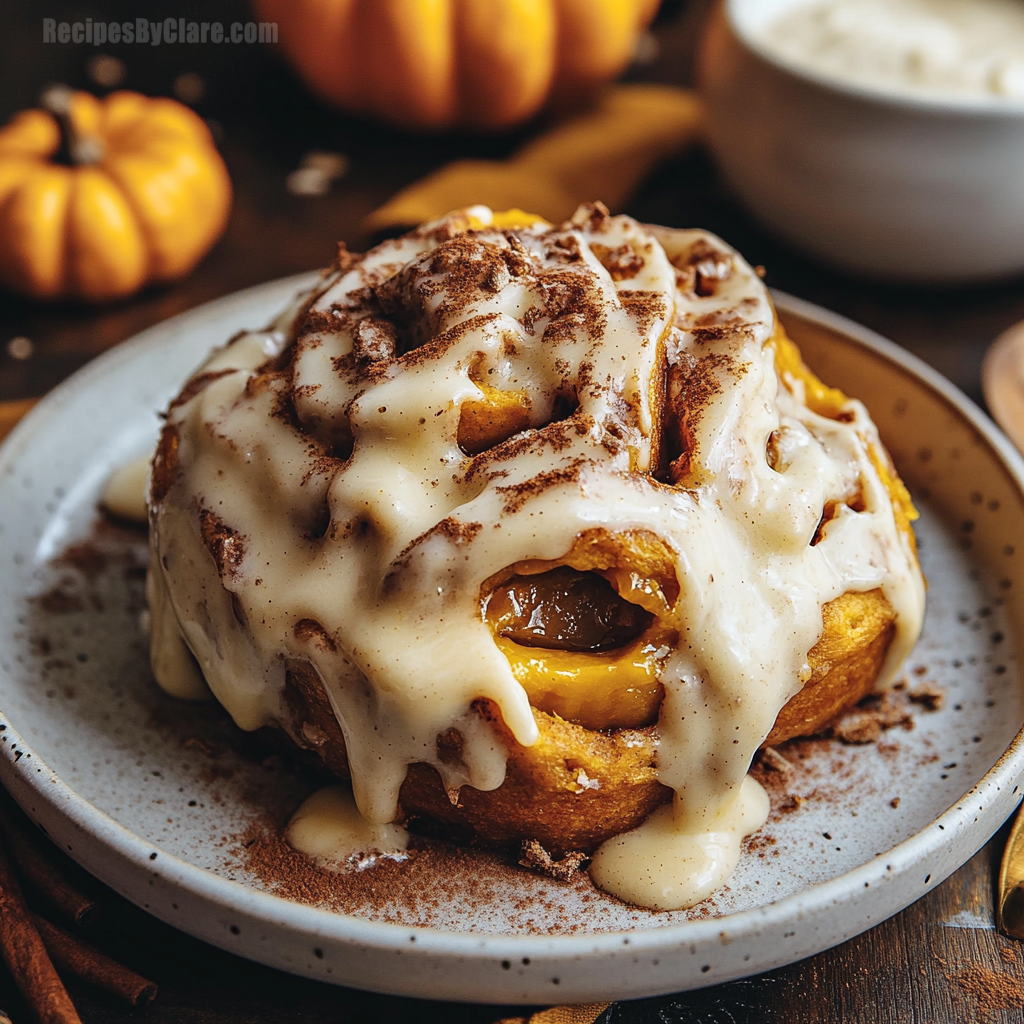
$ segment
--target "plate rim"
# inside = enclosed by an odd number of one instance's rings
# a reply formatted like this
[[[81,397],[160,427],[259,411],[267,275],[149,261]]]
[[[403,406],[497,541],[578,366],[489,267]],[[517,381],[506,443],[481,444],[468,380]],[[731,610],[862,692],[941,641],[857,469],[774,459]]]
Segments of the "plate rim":
[[[978,796],[991,803],[996,794],[1012,786],[1016,804],[1024,768],[1024,728],[1019,731],[993,766],[954,804],[907,839],[849,871],[762,906],[717,917],[634,931],[624,930],[578,935],[498,935],[475,932],[449,932],[422,926],[373,921],[299,903],[218,875],[152,845],[78,794],[42,760],[1,710],[6,751],[21,750],[21,758],[0,757],[0,778],[18,791],[28,791],[77,829],[90,835],[138,872],[155,873],[151,853],[158,853],[159,876],[212,904],[291,931],[381,953],[410,952],[410,934],[415,934],[416,954],[443,961],[529,957],[536,960],[565,961],[624,952],[624,935],[632,954],[721,941],[726,929],[732,944],[751,938],[778,915],[808,918],[836,903],[846,903],[867,886],[879,885],[928,858],[937,858],[953,836],[971,827],[965,805]],[[228,314],[233,307],[311,283],[316,274],[306,273],[266,282],[193,308],[152,326],[93,359],[46,395],[15,429],[0,448],[0,476],[4,475],[66,396],[86,390],[112,368],[161,343],[190,321]],[[1024,459],[989,417],[962,391],[917,357],[872,330],[810,302],[772,290],[777,307],[836,332],[910,373],[952,406],[984,439],[1018,489],[1024,494]],[[177,928],[210,942],[208,935],[150,908],[150,912]],[[853,921],[847,937],[861,933],[892,913]],[[931,890],[965,861],[938,869],[924,891]],[[705,985],[765,969],[754,962],[751,971],[706,977]],[[390,987],[377,989],[406,995],[426,991],[412,982],[413,988]],[[671,987],[646,986],[632,995],[678,991]],[[985,843],[1001,824],[1002,818],[982,828]],[[336,983],[373,987],[348,978],[335,978]],[[521,1002],[536,1002],[538,989],[534,987]],[[475,995],[446,997],[480,1001]]]

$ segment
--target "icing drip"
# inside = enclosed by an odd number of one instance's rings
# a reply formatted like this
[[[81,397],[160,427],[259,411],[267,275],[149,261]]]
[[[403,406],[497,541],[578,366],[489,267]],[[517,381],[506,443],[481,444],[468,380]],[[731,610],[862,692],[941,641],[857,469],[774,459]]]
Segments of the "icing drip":
[[[149,472],[150,456],[147,455],[118,466],[108,479],[105,485],[101,501],[104,508],[115,516],[131,522],[144,523],[148,522],[148,511],[146,499],[147,480]]]
[[[379,857],[403,861],[409,837],[403,828],[389,824],[372,824],[361,815],[348,787],[337,785],[321,789],[308,798],[294,814],[286,830],[286,838],[293,847],[327,866],[361,870],[373,865]]]
[[[721,810],[699,831],[680,829],[674,807],[666,805],[653,812],[639,827],[604,843],[594,856],[590,872],[595,884],[629,902],[656,910],[672,910],[691,906],[707,897],[724,884],[738,862],[742,839],[762,826],[768,817],[769,801],[764,789],[748,775],[743,781],[735,801]]]

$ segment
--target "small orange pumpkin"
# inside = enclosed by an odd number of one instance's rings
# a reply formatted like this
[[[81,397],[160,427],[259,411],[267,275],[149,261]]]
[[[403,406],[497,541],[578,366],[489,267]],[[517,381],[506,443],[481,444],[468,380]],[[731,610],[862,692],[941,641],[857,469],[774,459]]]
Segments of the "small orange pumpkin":
[[[48,108],[23,111],[0,131],[0,284],[37,299],[73,298],[95,303],[129,295],[147,283],[173,280],[189,272],[221,234],[230,208],[231,186],[227,171],[202,120],[185,106],[168,99],[151,99],[132,92],[114,92],[102,101],[86,93],[54,87],[43,98]]]
[[[551,98],[571,99],[618,75],[629,61],[638,35],[654,16],[659,0],[252,0],[260,18],[278,23],[282,47],[310,89],[326,100],[352,112],[370,114],[409,127],[436,129],[462,126],[493,129],[527,120]]]

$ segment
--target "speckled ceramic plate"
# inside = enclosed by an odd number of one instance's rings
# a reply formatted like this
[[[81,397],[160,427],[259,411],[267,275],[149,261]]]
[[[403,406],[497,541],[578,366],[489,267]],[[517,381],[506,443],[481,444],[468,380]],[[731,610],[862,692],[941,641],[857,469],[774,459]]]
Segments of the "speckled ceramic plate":
[[[720,982],[805,957],[868,928],[926,893],[977,850],[1015,807],[1024,761],[1021,690],[1016,652],[1021,642],[1024,545],[1024,465],[1005,439],[962,395],[918,361],[862,328],[793,299],[777,297],[786,323],[819,374],[866,401],[923,512],[918,536],[931,591],[924,635],[907,668],[908,687],[897,694],[898,723],[867,745],[803,740],[782,749],[792,769],[764,775],[774,803],[770,822],[749,842],[728,887],[691,911],[657,914],[628,907],[592,889],[585,874],[566,884],[524,872],[494,856],[425,843],[410,859],[343,876],[315,872],[281,848],[276,828],[317,782],[257,739],[242,736],[216,707],[178,704],[158,692],[149,675],[141,630],[143,537],[103,523],[95,506],[110,469],[153,446],[158,412],[206,352],[238,329],[261,325],[302,283],[293,278],[244,292],[172,319],[98,359],[47,397],[10,438],[0,454],[0,565],[6,582],[0,602],[0,776],[23,807],[84,867],[156,916],[225,949],[303,975],[397,994],[496,1002],[587,1001],[661,993]],[[906,698],[927,683],[945,691],[944,705],[933,711]]]

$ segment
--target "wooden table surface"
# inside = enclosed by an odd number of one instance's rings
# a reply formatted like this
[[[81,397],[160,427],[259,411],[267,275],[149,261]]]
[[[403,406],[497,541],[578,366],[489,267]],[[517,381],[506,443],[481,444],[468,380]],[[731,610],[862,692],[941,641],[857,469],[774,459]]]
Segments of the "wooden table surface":
[[[280,63],[272,47],[107,47],[127,65],[126,85],[150,94],[169,94],[182,71],[200,74],[207,90],[195,108],[215,124],[237,193],[228,233],[190,279],[107,308],[43,307],[0,294],[0,400],[40,395],[89,359],[156,321],[237,289],[328,262],[339,237],[358,250],[371,242],[358,227],[362,218],[399,187],[455,156],[503,156],[530,132],[498,138],[417,138],[339,116],[312,101]],[[846,1024],[951,1024],[958,1021],[1024,1021],[1024,946],[993,931],[994,884],[1006,829],[934,892],[883,925],[828,952],[762,976],[680,996],[616,1005],[606,1017],[613,1021],[795,1024],[805,1021],[842,1021]],[[711,228],[767,269],[770,284],[859,320],[911,350],[980,401],[979,368],[984,349],[998,332],[1024,316],[1024,280],[968,289],[931,290],[855,280],[804,257],[765,235],[736,204],[704,153],[694,149],[663,165],[644,184],[624,211],[651,222]],[[110,894],[102,944],[161,985],[160,999],[146,1011],[130,1011],[77,985],[71,988],[86,1024],[138,1021],[183,1024],[322,1022],[339,1020],[489,1022],[503,1016],[503,1008],[420,1002],[336,989],[245,962],[173,931]],[[59,0],[44,11],[27,0],[7,0],[0,12],[0,122],[31,103],[50,80],[88,87],[87,63],[98,51],[85,45],[42,45],[41,18],[123,20],[141,15],[245,21],[244,0],[165,4],[124,0]],[[630,78],[687,84],[705,0],[668,0],[655,29],[660,52],[655,62],[630,71]],[[353,160],[349,175],[322,198],[291,196],[284,179],[311,148],[344,152]],[[18,1022],[28,1019],[6,976],[0,971],[0,1005]],[[15,360],[5,346],[15,336],[32,340],[31,358]]]

